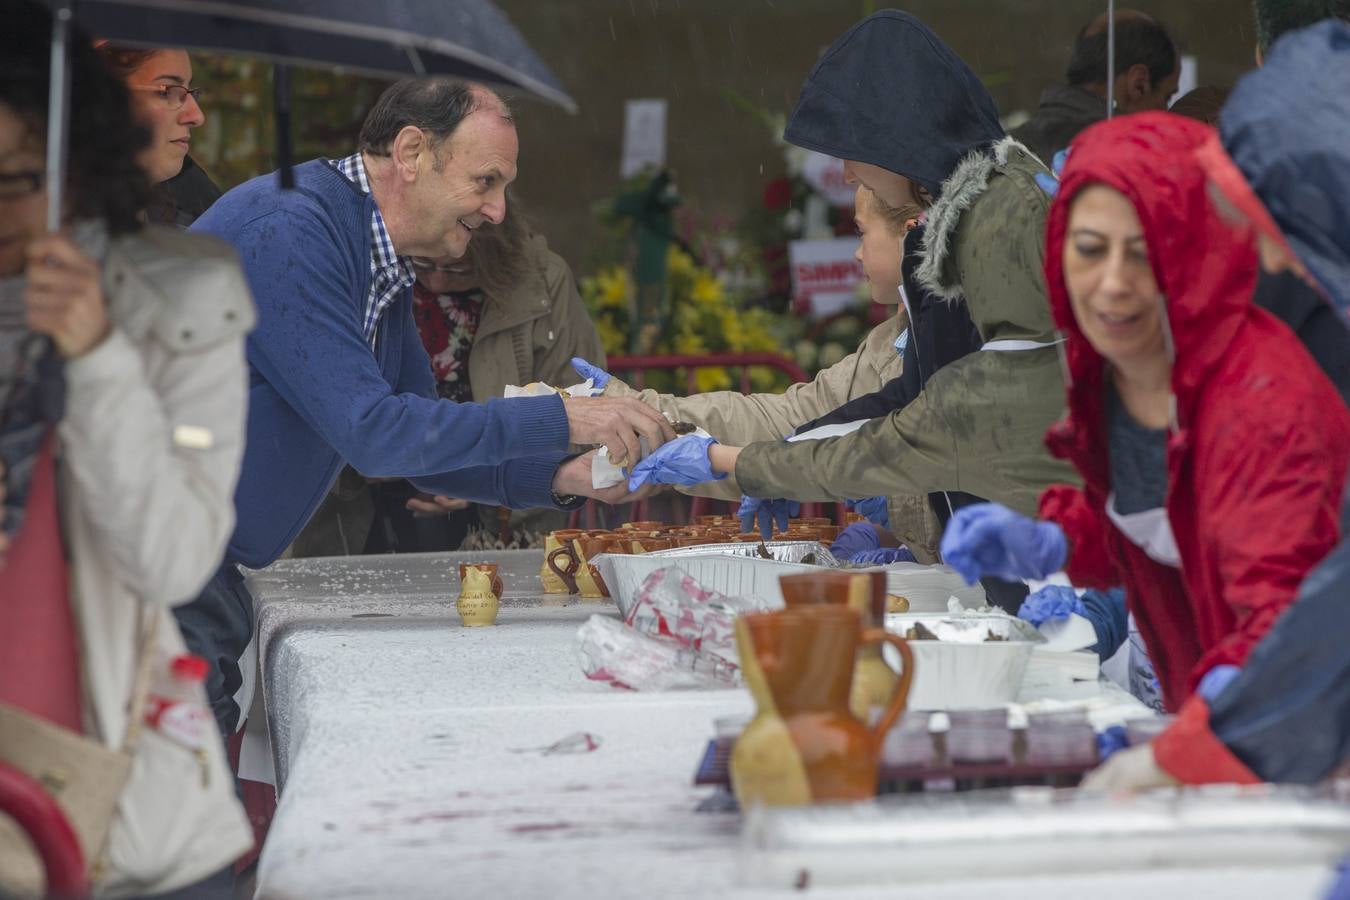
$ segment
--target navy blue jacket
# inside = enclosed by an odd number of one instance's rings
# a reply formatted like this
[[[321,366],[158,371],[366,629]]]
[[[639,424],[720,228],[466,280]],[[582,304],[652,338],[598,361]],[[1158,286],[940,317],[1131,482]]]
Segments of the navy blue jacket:
[[[1350,89],[1350,24],[1334,19],[1288,34],[1277,41],[1262,67],[1240,80],[1221,113],[1220,132],[1224,146],[1293,248],[1336,307],[1344,313],[1350,310]]]
[[[427,491],[513,507],[551,506],[551,481],[568,445],[569,428],[561,400],[555,396],[460,405],[437,398],[431,368],[412,316],[411,290],[407,290],[383,313],[374,353],[364,337],[362,322],[370,282],[372,197],[359,191],[327,161],[315,160],[295,168],[296,189],[281,191],[273,174],[256,178],[226,193],[192,227],[228,241],[237,248],[258,308],[258,325],[246,343],[250,385],[246,451],[236,495],[237,524],[226,559],[255,569],[270,563],[287,547],[319,505],[344,461],[368,477],[406,477]]]

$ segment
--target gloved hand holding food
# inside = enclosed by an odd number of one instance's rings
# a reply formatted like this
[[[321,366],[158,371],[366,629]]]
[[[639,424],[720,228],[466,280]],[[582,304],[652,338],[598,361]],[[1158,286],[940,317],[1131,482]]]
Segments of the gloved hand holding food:
[[[710,456],[710,448],[718,443],[713,438],[690,435],[668,442],[647,456],[631,469],[628,483],[630,491],[635,491],[646,484],[666,484],[690,486],[710,481],[724,479],[727,474],[714,472]]]
[[[1061,585],[1047,585],[1029,595],[1023,602],[1018,612],[1018,617],[1038,628],[1045,622],[1051,620],[1064,619],[1073,613],[1088,618],[1083,603],[1075,589]]]
[[[983,503],[960,508],[948,524],[941,542],[941,552],[944,562],[952,567],[971,585],[985,575],[1014,580],[1044,578],[1063,567],[1067,558],[1067,541],[1062,530],[1053,523],[1035,521],[999,504]]]
[[[766,540],[771,538],[775,529],[785,532],[791,519],[800,513],[800,502],[781,499],[772,499],[743,496],[737,512],[742,532],[751,532],[757,526],[761,536]]]

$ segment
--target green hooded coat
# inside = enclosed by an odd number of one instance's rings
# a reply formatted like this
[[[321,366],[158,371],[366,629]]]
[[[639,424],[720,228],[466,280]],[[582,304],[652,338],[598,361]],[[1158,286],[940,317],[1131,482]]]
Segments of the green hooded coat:
[[[1044,166],[1020,144],[1009,138],[967,156],[943,184],[939,199],[929,212],[919,279],[931,292],[951,302],[965,302],[986,348],[940,368],[912,403],[845,436],[816,441],[755,443],[743,449],[734,474],[742,490],[751,495],[806,500],[841,499],[882,494],[964,491],[1034,516],[1040,491],[1052,484],[1079,483],[1073,468],[1049,455],[1043,443],[1045,431],[1065,413],[1065,387],[1043,277],[1044,225],[1049,199],[1033,178]],[[1018,350],[1000,342],[1029,342],[1044,346]]]

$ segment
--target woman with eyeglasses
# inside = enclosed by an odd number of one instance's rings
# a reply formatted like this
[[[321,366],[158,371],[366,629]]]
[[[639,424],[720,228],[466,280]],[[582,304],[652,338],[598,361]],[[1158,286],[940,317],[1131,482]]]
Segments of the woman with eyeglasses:
[[[252,842],[202,688],[179,674],[186,647],[170,608],[195,598],[218,566],[234,524],[233,494],[243,451],[247,378],[243,347],[255,310],[233,250],[213,239],[143,222],[151,187],[142,166],[149,136],[131,114],[128,93],[86,41],[71,36],[69,150],[60,231],[47,231],[47,133],[51,15],[41,3],[22,0],[7,6],[0,46],[0,276],[0,715],[0,761],[21,765],[23,751],[50,746],[52,731],[106,754],[124,749],[140,729],[129,777],[101,845],[83,847],[99,895],[154,896],[223,871]],[[147,660],[149,683],[184,691],[181,723],[199,722],[197,731],[175,732],[133,719],[141,659]],[[0,895],[15,891],[10,877],[38,866],[21,867],[0,828]]]
[[[147,213],[150,221],[187,227],[219,198],[221,191],[190,156],[191,132],[205,123],[206,117],[200,103],[202,90],[192,86],[193,72],[191,61],[186,51],[176,49],[154,50],[102,43],[96,46],[106,66],[129,88],[134,117],[152,133],[150,142],[137,158],[155,188]]]

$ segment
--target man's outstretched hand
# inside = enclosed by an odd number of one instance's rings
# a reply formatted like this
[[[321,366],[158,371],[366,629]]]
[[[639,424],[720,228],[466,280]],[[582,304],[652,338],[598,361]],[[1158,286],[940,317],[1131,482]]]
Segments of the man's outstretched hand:
[[[643,457],[640,441],[646,440],[649,453],[675,437],[671,424],[659,411],[633,398],[598,398],[563,398],[568,419],[571,443],[585,445],[603,445],[608,448],[610,461],[619,466],[631,466]]]
[[[552,489],[557,494],[586,496],[611,505],[616,505],[639,501],[660,492],[665,486],[655,484],[645,485],[634,491],[630,491],[625,481],[607,488],[596,489],[592,485],[592,465],[598,452],[594,450],[570,460],[560,466],[555,476]]]

